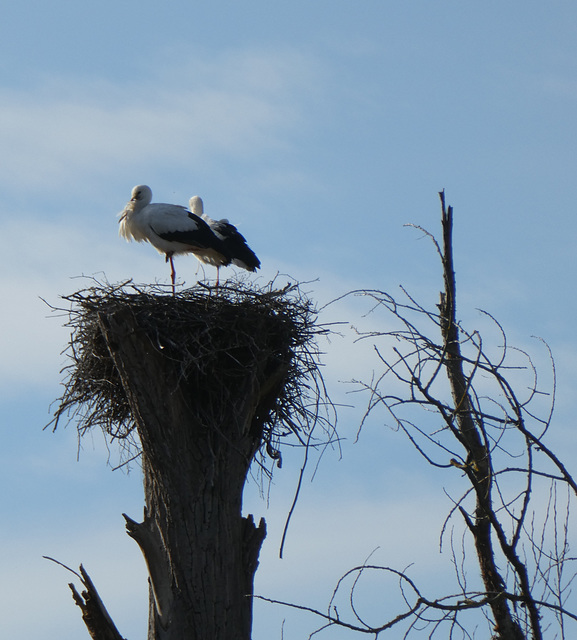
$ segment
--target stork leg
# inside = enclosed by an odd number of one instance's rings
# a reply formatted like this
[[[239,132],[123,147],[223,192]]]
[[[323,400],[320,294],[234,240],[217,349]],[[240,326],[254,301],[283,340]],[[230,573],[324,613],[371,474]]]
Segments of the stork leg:
[[[172,255],[168,257],[170,262],[171,268],[171,274],[172,288],[173,296],[175,296],[175,278],[176,276],[173,261]]]
[[[216,266],[217,274],[216,283],[216,287],[220,286],[219,285],[219,272],[220,266]]]

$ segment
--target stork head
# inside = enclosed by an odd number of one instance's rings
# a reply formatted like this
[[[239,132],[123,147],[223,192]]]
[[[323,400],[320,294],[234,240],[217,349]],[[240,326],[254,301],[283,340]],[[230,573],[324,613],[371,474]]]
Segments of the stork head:
[[[203,213],[203,202],[200,196],[192,196],[189,201],[189,207],[191,212],[201,217]]]
[[[139,185],[132,188],[131,198],[131,202],[138,202],[142,206],[146,206],[151,202],[152,198],[152,191],[148,186],[144,185]]]

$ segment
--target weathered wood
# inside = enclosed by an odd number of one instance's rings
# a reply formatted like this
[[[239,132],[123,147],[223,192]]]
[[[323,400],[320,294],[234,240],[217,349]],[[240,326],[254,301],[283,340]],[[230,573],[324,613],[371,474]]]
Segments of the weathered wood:
[[[160,531],[153,520],[148,517],[145,509],[144,519],[143,523],[138,523],[125,514],[122,514],[126,521],[127,534],[134,539],[140,547],[146,562],[150,578],[150,584],[156,610],[161,626],[166,627],[168,623],[167,612],[171,611],[173,597],[168,558],[163,543]]]
[[[475,521],[466,520],[473,537],[483,581],[495,620],[496,637],[500,640],[523,640],[525,636],[512,614],[505,594],[506,585],[496,561],[492,537],[492,519],[494,515],[492,491],[493,485],[492,470],[489,464],[491,457],[476,421],[476,414],[471,399],[470,381],[464,373],[459,331],[456,319],[456,286],[453,262],[453,245],[452,241],[453,219],[452,207],[445,207],[444,193],[441,192],[443,239],[443,250],[442,257],[445,288],[441,295],[439,307],[439,315],[445,350],[444,362],[454,402],[457,427],[455,434],[467,451],[467,465],[463,468],[470,480],[476,495]]]
[[[138,523],[125,515],[129,534],[139,543],[149,570],[153,604],[149,621],[148,640],[248,640],[251,634],[253,581],[261,545],[266,532],[263,520],[256,528],[252,516],[242,518],[242,491],[249,467],[260,442],[260,433],[255,429],[254,416],[262,399],[286,372],[286,363],[247,362],[243,377],[229,390],[227,406],[211,406],[219,396],[208,393],[199,398],[199,389],[182,372],[173,360],[154,344],[128,309],[110,314],[100,314],[99,323],[129,401],[141,441],[146,507],[144,522]]]
[[[73,583],[69,583],[75,603],[79,606],[82,611],[82,617],[88,630],[90,635],[93,640],[125,640],[118,631],[107,611],[92,581],[82,565],[81,564],[80,569],[81,581],[85,588],[80,595]]]

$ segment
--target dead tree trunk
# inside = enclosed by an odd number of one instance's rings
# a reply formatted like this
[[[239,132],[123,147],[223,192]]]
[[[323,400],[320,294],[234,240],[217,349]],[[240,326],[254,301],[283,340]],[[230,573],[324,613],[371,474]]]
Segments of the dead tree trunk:
[[[127,311],[107,316],[101,315],[101,328],[131,405],[142,444],[146,513],[141,525],[127,519],[128,531],[141,547],[149,569],[155,606],[149,624],[149,640],[203,639],[210,638],[226,639],[250,638],[253,578],[260,546],[265,534],[264,520],[257,531],[252,520],[241,517],[242,493],[247,472],[261,439],[251,431],[252,411],[257,405],[261,389],[252,379],[254,372],[247,368],[247,381],[239,381],[234,401],[217,412],[227,421],[217,424],[203,424],[191,406],[210,399],[198,397],[198,392],[184,376],[180,381],[173,361],[151,345],[149,336],[140,328],[131,313]]]
[[[76,325],[81,347],[72,340],[77,366],[56,417],[73,405],[96,404],[85,420],[85,427],[105,423],[107,433],[128,435],[135,427],[141,447],[145,494],[144,520],[140,523],[125,515],[127,531],[141,548],[149,571],[150,598],[148,640],[249,640],[251,635],[253,581],[266,528],[263,519],[257,528],[251,516],[242,517],[242,495],[247,473],[256,453],[264,445],[274,458],[278,455],[270,440],[284,434],[275,432],[295,400],[301,377],[312,372],[309,361],[304,371],[298,368],[298,348],[311,338],[308,304],[300,304],[301,315],[291,315],[295,307],[284,308],[277,296],[249,296],[240,303],[224,294],[194,294],[193,300],[159,296],[128,296],[108,291],[102,298],[79,297],[83,310]]]
[[[473,535],[483,582],[490,597],[490,604],[495,621],[495,629],[500,640],[522,640],[526,637],[512,614],[506,595],[506,584],[497,565],[492,536],[495,517],[492,493],[493,483],[490,452],[487,440],[483,441],[483,427],[480,423],[480,418],[473,405],[470,379],[465,375],[463,367],[465,361],[461,352],[461,339],[456,317],[456,285],[453,264],[453,246],[452,241],[453,209],[445,206],[444,192],[441,192],[443,236],[443,251],[442,255],[445,289],[441,294],[439,319],[442,333],[445,354],[444,363],[452,393],[455,409],[454,413],[457,427],[454,432],[467,453],[467,463],[463,468],[473,487],[476,495],[475,522],[471,520],[461,507],[461,511]],[[534,626],[535,640],[540,637],[538,617]],[[523,577],[526,572],[523,565]]]

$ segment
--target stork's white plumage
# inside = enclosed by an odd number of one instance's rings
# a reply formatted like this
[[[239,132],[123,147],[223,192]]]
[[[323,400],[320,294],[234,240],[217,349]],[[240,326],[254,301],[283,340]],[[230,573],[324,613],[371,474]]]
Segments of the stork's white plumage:
[[[193,196],[189,202],[190,211],[203,219],[209,226],[213,232],[223,243],[227,252],[231,259],[231,263],[244,269],[253,272],[260,267],[260,261],[256,255],[249,247],[244,237],[235,226],[230,223],[227,219],[215,220],[204,213],[203,202],[199,196]],[[196,255],[201,262],[206,262],[203,257]],[[222,265],[217,265],[217,271]]]
[[[173,293],[175,292],[175,272],[173,260],[174,255],[189,253],[195,254],[199,260],[218,267],[230,264],[231,257],[224,243],[201,217],[179,205],[160,203],[152,203],[152,190],[147,185],[140,185],[133,188],[130,200],[120,215],[119,235],[128,241],[149,242],[161,253],[166,256],[166,261],[170,262]]]

